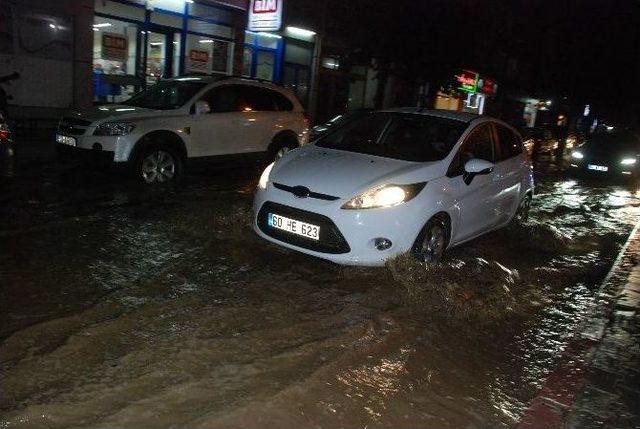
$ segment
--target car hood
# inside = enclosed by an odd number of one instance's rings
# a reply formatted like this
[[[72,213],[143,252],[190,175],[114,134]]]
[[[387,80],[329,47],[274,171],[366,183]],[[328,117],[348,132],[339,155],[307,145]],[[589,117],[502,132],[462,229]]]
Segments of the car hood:
[[[92,122],[107,120],[115,120],[140,119],[153,116],[157,116],[164,113],[165,111],[156,110],[124,105],[119,105],[106,105],[75,112],[68,116]],[[170,113],[175,111],[166,111]]]
[[[424,182],[442,175],[442,162],[425,163],[412,162],[350,152],[323,148],[310,145],[300,149],[292,151],[276,163],[271,178],[272,182],[290,186],[304,186],[313,191],[342,198],[350,198],[375,186],[383,184],[404,184]]]

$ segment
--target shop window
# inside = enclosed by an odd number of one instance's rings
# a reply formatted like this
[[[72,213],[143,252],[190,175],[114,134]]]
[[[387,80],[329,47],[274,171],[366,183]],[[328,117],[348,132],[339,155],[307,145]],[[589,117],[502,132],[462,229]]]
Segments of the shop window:
[[[200,73],[204,74],[215,73],[227,73],[230,58],[229,55],[230,43],[206,37],[189,34],[187,37],[187,45],[185,63],[185,71],[188,73]]]
[[[2,2],[0,5],[0,53],[9,54],[13,54],[13,26],[11,9],[8,3]]]
[[[305,43],[291,40],[287,40],[285,52],[285,62],[292,63],[304,65],[311,65],[313,56],[313,49],[312,45]]]
[[[257,55],[256,74],[256,78],[265,80],[272,81],[274,76],[275,56],[274,52],[262,51],[258,51]]]
[[[214,37],[233,38],[233,31],[232,27],[211,23],[204,21],[199,20],[189,19],[188,24],[188,31],[196,33],[211,35]]]
[[[242,71],[243,76],[248,76],[250,77],[252,73],[253,61],[253,49],[245,46],[244,48],[243,55],[243,73]]]
[[[152,4],[154,9],[160,9],[173,12],[180,13],[184,13],[185,5],[185,0],[153,0]]]
[[[94,32],[93,55],[94,89],[94,101],[108,102],[118,102],[128,98],[136,91],[136,81],[134,77],[136,69],[138,26],[127,22],[95,16],[93,28]]]
[[[67,17],[58,16],[29,10],[19,15],[18,22],[17,34],[20,51],[28,55],[49,59],[62,60],[69,61],[73,54],[73,34],[72,21]]]
[[[146,0],[137,0],[133,3],[138,3],[138,7],[114,1],[104,0],[95,0],[94,5],[95,13],[100,14],[105,14],[113,16],[134,19],[140,21],[145,21],[145,9]]]
[[[196,17],[208,19],[224,24],[232,25],[234,20],[232,12],[226,10],[205,5],[198,3],[191,3],[189,6],[189,15]]]

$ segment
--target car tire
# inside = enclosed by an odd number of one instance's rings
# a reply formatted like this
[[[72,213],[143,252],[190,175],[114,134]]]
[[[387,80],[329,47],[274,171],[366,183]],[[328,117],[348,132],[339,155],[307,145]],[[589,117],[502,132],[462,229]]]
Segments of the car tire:
[[[526,194],[521,200],[515,213],[513,219],[513,223],[518,224],[523,224],[528,220],[530,209],[532,198],[530,194]]]
[[[134,173],[137,180],[146,185],[150,186],[174,183],[178,181],[182,173],[183,163],[183,157],[176,151],[167,145],[149,145],[141,150],[136,158],[134,169]]]
[[[268,162],[272,162],[276,161],[281,158],[285,155],[290,151],[299,147],[297,140],[292,136],[284,136],[275,139],[269,150]]]
[[[440,262],[443,257],[449,243],[450,235],[450,227],[447,217],[440,215],[436,215],[428,221],[418,235],[412,248],[412,254],[420,261],[429,264],[434,264]]]

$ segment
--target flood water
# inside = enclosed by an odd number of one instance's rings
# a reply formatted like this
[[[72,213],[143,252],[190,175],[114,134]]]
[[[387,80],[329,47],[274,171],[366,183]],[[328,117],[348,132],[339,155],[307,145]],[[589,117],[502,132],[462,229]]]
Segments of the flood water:
[[[596,291],[640,214],[640,193],[622,184],[581,181],[552,174],[541,177],[528,225],[500,230],[451,251],[444,265],[428,272],[418,264],[374,269],[343,268],[259,241],[249,227],[254,173],[218,172],[194,178],[177,190],[150,192],[102,177],[71,172],[46,172],[17,180],[1,190],[0,235],[0,428],[121,428],[253,428],[366,428],[457,428],[514,427],[572,335],[594,303]],[[453,308],[469,315],[447,314],[433,306],[433,289],[442,283],[451,291],[477,291],[468,301],[453,296]]]

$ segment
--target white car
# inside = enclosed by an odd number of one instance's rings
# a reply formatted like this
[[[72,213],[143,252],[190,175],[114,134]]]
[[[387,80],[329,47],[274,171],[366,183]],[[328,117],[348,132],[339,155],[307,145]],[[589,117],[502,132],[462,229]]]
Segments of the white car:
[[[234,155],[264,155],[275,159],[290,150],[307,143],[309,123],[302,106],[292,93],[278,86],[249,79],[226,77],[182,77],[162,81],[119,105],[106,105],[68,115],[61,120],[56,137],[59,151],[66,153],[71,152],[102,156],[117,164],[132,167],[137,177],[147,184],[172,181],[180,175],[186,160]]]
[[[520,137],[514,129],[499,120],[472,114],[411,108],[370,113],[302,148],[292,151],[266,168],[260,179],[254,201],[254,230],[265,239],[292,249],[341,264],[376,266],[397,255],[410,251],[424,262],[439,261],[445,250],[505,225],[515,219],[526,220],[534,188],[532,169]]]

